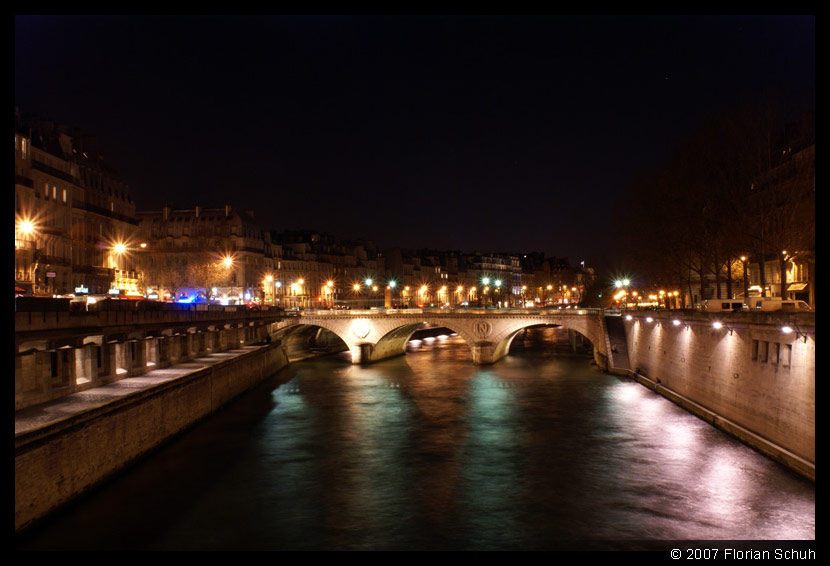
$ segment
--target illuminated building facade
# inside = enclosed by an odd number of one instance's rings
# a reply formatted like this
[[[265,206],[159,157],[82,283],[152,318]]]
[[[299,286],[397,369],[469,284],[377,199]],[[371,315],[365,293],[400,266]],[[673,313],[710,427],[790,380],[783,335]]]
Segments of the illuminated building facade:
[[[184,302],[199,302],[211,300],[228,304],[259,302],[271,297],[265,284],[265,277],[274,272],[282,257],[281,247],[272,244],[268,233],[261,230],[254,220],[253,211],[238,211],[227,205],[220,208],[204,208],[197,206],[191,209],[177,210],[166,207],[159,211],[137,213],[145,246],[138,249],[137,255],[142,275],[141,285],[147,293]]]
[[[28,294],[46,296],[70,294],[105,294],[115,289],[136,292],[137,275],[130,249],[137,230],[134,205],[128,187],[104,161],[95,137],[82,134],[78,129],[35,117],[22,115],[15,110],[15,286]]]

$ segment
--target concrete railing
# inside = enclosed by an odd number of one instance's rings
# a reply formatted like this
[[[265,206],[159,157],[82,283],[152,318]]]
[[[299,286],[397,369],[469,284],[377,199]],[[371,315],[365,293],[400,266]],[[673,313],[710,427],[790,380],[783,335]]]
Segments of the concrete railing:
[[[264,320],[275,318],[282,318],[283,314],[266,311],[253,311],[248,309],[235,311],[183,310],[137,311],[66,312],[15,312],[15,333],[54,330],[65,330],[126,325],[138,325],[193,322],[201,323],[219,321]]]

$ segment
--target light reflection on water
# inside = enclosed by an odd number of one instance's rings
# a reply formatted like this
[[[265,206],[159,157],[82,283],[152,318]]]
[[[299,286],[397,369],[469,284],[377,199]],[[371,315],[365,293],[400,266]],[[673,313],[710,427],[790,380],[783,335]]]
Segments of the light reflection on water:
[[[540,328],[517,340],[512,355],[492,366],[474,367],[468,346],[457,335],[411,343],[409,355],[367,366],[352,366],[343,355],[294,364],[257,390],[157,453],[135,470],[106,487],[29,542],[31,548],[261,549],[534,549],[582,547],[627,547],[625,541],[685,539],[813,539],[815,535],[815,485],[799,478],[640,385],[599,372],[585,357],[569,355],[567,348],[533,348],[563,335],[561,331]]]

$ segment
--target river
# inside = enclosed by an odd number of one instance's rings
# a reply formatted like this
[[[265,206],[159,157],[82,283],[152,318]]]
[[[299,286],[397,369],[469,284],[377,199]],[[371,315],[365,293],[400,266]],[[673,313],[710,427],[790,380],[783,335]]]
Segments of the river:
[[[141,550],[656,549],[673,540],[761,541],[811,540],[815,539],[815,486],[635,382],[600,372],[586,354],[571,352],[563,329],[537,328],[516,340],[508,357],[491,366],[474,366],[464,340],[453,335],[410,342],[407,355],[367,366],[353,366],[343,354],[294,363],[207,420],[162,447],[140,463],[16,542],[19,550]]]

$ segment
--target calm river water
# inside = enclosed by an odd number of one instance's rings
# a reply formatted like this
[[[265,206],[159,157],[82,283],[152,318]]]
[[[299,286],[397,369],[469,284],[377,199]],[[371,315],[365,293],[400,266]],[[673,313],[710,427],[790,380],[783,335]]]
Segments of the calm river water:
[[[453,336],[411,342],[408,355],[364,367],[351,365],[344,354],[296,363],[162,449],[16,544],[21,549],[215,550],[264,549],[600,549],[657,548],[656,540],[778,540],[815,538],[815,486],[736,441],[635,382],[601,373],[587,356],[570,352],[564,329],[530,329],[524,341],[516,340],[510,356],[491,366],[474,366],[463,339]]]

